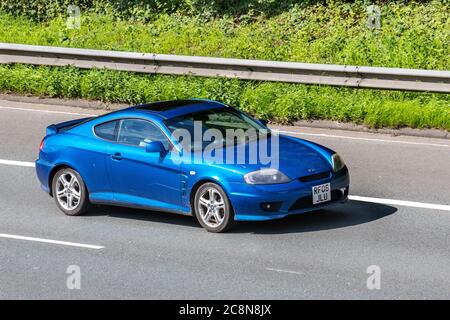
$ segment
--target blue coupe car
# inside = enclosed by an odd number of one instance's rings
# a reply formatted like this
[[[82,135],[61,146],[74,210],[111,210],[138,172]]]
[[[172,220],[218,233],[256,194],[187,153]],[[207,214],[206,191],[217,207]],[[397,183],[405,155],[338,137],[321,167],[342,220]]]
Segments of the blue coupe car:
[[[349,190],[349,173],[341,157],[333,151],[315,143],[270,131],[262,120],[257,120],[234,108],[215,101],[192,99],[159,102],[135,106],[96,117],[75,120],[49,126],[40,146],[39,158],[36,162],[37,175],[43,189],[54,198],[58,207],[67,215],[80,215],[89,209],[90,204],[105,204],[172,212],[195,216],[205,229],[212,232],[224,232],[237,220],[268,220],[319,209],[327,205],[346,202]]]

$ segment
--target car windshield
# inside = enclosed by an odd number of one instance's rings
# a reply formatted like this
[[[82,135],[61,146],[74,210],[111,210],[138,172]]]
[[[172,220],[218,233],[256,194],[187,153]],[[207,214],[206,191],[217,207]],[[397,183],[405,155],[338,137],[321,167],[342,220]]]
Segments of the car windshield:
[[[268,129],[264,126],[238,110],[228,107],[220,108],[192,113],[169,119],[164,121],[166,125],[176,139],[179,141],[186,139],[182,132],[189,132],[190,138],[189,142],[182,142],[183,147],[193,150],[203,149],[212,143],[222,146],[227,146],[235,144],[247,142],[253,139],[258,139],[261,134],[267,135]],[[178,138],[181,134],[182,139]]]

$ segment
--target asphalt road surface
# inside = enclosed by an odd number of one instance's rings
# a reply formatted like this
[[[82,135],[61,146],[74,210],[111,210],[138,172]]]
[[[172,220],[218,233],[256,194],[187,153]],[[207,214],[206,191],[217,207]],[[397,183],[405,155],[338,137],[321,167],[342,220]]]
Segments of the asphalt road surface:
[[[96,206],[88,216],[66,217],[57,208],[53,200],[40,189],[32,163],[37,155],[38,147],[46,127],[50,124],[81,117],[80,113],[97,114],[93,110],[0,101],[0,299],[79,299],[115,298],[174,299],[364,299],[386,298],[450,299],[450,140],[379,135],[364,133],[285,127],[278,128],[291,134],[324,144],[339,152],[347,162],[351,175],[351,201],[337,208],[266,222],[239,223],[232,232],[225,234],[209,234],[190,217],[116,207]],[[70,266],[78,266],[81,274],[80,289],[68,289],[67,282],[71,279]],[[380,270],[380,289],[367,289],[368,269]]]

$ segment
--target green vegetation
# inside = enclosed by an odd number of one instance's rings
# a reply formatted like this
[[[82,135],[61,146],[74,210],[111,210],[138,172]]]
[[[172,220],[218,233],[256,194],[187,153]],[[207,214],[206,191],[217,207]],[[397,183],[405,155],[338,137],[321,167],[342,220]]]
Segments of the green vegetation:
[[[450,130],[450,115],[449,100],[446,95],[396,92],[392,91],[366,90],[276,83],[244,81],[227,79],[154,75],[141,75],[129,73],[103,70],[81,70],[74,68],[58,68],[15,65],[17,66],[0,66],[0,87],[4,91],[45,96],[73,98],[100,99],[104,101],[134,104],[149,101],[190,98],[194,97],[218,100],[236,106],[259,117],[282,123],[287,123],[299,119],[325,119],[361,123],[374,127],[401,127],[405,126],[419,128],[433,127]]]
[[[375,1],[382,9],[381,30],[372,30],[366,27],[366,7],[370,1],[296,0],[75,0],[0,0],[0,42],[7,42],[115,50],[289,61],[448,70],[450,65],[450,9],[448,0],[413,1]],[[58,97],[79,97],[113,102],[134,103],[164,99],[198,97],[214,99],[235,105],[258,116],[285,123],[301,119],[327,119],[360,123],[375,127],[432,127],[450,130],[450,97],[446,95],[342,88],[190,77],[156,76],[99,70],[84,71],[71,68],[16,66],[0,66],[0,90]],[[79,4],[82,12],[80,29],[66,29],[66,4]]]
[[[302,7],[317,4],[335,4],[337,1],[329,0],[215,0],[0,0],[0,9],[15,14],[21,14],[36,20],[47,20],[58,16],[65,13],[68,5],[77,5],[85,12],[105,14],[105,13],[112,14],[117,17],[128,19],[141,20],[148,20],[161,13],[171,14],[175,13],[192,16],[201,16],[206,18],[226,16],[232,16],[242,21],[251,20],[260,17],[269,17],[291,9],[296,6]],[[381,5],[387,1],[383,0],[376,1],[346,0],[340,0],[341,3],[351,3],[355,2],[363,4],[368,4],[374,2]]]
[[[112,14],[81,13],[81,28],[72,30],[66,28],[66,18],[60,16],[41,23],[34,22],[28,18],[0,14],[0,41],[44,45],[175,54],[308,62],[430,69],[450,69],[450,6],[439,1],[406,5],[389,3],[382,7],[382,29],[373,31],[366,26],[366,7],[360,3],[351,5],[339,2],[335,4],[331,1],[328,5],[317,4],[306,6],[297,6],[289,10],[268,18],[256,18],[250,22],[236,21],[237,17],[227,16],[206,19],[202,16],[193,16],[178,14],[156,14],[148,21],[123,20]]]

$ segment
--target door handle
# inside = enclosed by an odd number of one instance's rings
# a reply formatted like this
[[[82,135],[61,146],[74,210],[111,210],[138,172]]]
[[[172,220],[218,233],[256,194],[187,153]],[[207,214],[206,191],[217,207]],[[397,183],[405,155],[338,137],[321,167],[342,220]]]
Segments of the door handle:
[[[122,155],[120,153],[116,153],[112,155],[111,154],[111,158],[114,160],[122,160]]]

